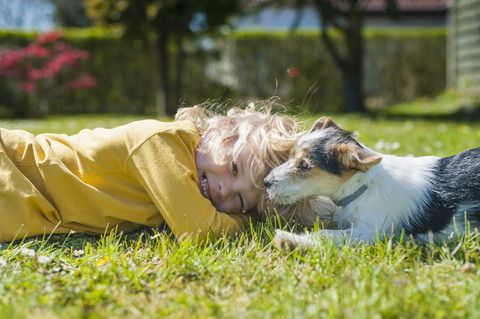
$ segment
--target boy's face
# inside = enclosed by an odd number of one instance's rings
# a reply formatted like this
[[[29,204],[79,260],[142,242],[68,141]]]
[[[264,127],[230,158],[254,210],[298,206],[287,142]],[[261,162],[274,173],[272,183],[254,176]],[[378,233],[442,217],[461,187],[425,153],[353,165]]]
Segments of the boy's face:
[[[250,163],[248,162],[250,151],[243,151],[235,161],[231,161],[224,165],[218,165],[214,163],[209,154],[205,154],[195,151],[195,162],[199,179],[198,186],[202,195],[206,198],[209,199],[218,211],[226,213],[233,213],[251,209],[257,206],[260,198],[260,189],[256,187],[251,176],[251,172],[256,173],[256,169],[250,170]]]

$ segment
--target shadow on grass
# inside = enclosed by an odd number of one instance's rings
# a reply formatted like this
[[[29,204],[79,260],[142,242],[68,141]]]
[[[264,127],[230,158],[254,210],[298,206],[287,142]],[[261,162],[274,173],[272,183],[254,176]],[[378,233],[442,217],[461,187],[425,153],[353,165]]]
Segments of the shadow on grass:
[[[95,247],[100,246],[105,239],[115,237],[119,242],[132,243],[137,243],[140,241],[144,243],[160,233],[173,236],[167,226],[155,228],[145,226],[141,226],[137,230],[128,232],[117,232],[113,230],[104,234],[91,234],[74,232],[62,234],[54,234],[43,236],[38,236],[28,237],[21,240],[16,240],[10,243],[3,243],[0,249],[7,249],[10,247],[18,247],[24,245],[35,250],[40,248],[45,249],[65,249],[73,251],[83,249],[88,245]]]
[[[448,121],[476,122],[480,121],[480,104],[471,109],[462,109],[450,112],[443,113],[433,112],[417,113],[413,113],[398,111],[389,111],[388,109],[382,110],[373,110],[369,111],[364,115],[374,118],[381,117],[389,119],[406,120],[416,119],[423,120]]]
[[[403,119],[407,120],[412,119],[445,121],[456,121],[473,122],[480,121],[480,97],[475,95],[467,95],[457,91],[448,91],[437,97],[432,99],[420,99],[410,103],[406,103],[385,107],[371,108],[366,115],[373,117],[380,117],[394,119]]]
[[[467,93],[455,90],[448,90],[433,98],[422,98],[411,102],[398,104],[387,106],[371,106],[365,115],[374,118],[384,118],[400,120],[412,120],[417,119],[421,120],[444,121],[452,121],[475,122],[480,121],[480,95],[471,93]]]

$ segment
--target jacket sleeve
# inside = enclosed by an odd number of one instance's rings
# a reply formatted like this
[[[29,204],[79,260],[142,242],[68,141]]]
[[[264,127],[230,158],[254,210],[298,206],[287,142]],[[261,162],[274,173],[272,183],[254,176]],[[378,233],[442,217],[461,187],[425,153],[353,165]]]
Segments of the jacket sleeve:
[[[211,236],[218,237],[224,234],[233,234],[244,230],[247,220],[246,216],[239,214],[228,214],[217,212],[215,208],[210,201],[202,196],[197,186],[198,180],[194,157],[194,148],[199,138],[192,138],[192,132],[177,130],[168,132],[159,133],[150,137],[133,151],[128,160],[128,168],[140,182],[175,235],[177,239],[198,237],[199,241]]]

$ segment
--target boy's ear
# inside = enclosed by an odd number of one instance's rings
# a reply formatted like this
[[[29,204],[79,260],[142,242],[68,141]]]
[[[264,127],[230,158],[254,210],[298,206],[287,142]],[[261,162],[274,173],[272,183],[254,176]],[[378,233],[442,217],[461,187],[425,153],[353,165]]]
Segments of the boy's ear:
[[[333,121],[330,117],[324,116],[320,118],[315,122],[310,130],[310,132],[323,129],[330,127],[335,127],[341,129],[341,127]]]
[[[376,165],[380,162],[382,158],[380,155],[376,154],[364,149],[358,145],[354,143],[349,143],[347,144],[341,144],[334,146],[334,151],[341,166],[347,169],[351,170],[351,169],[364,172],[368,171],[372,167]]]

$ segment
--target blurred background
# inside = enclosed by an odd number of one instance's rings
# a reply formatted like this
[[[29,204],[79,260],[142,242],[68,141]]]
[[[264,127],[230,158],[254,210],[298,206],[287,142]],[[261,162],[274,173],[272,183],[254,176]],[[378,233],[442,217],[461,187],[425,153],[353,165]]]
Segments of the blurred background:
[[[227,101],[244,101],[276,97],[293,112],[323,113],[330,112],[370,112],[424,98],[434,98],[450,90],[478,97],[480,89],[480,0],[164,0],[0,0],[0,118],[36,118],[58,114],[112,113],[162,116],[175,114],[178,107],[194,105],[208,100]]]

